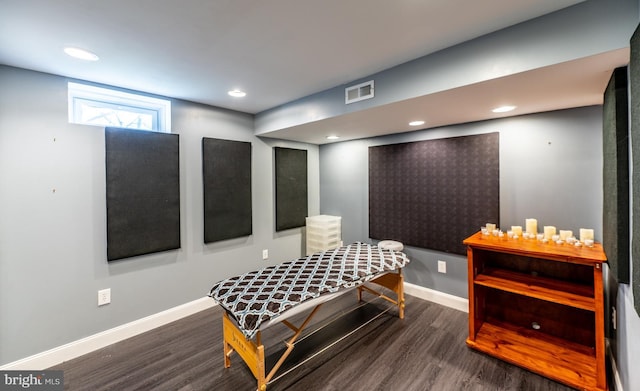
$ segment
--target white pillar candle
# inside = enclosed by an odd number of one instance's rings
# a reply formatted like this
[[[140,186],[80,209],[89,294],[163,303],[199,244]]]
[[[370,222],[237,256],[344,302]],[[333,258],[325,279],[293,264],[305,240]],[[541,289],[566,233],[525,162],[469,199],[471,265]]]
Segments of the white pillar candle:
[[[573,234],[571,230],[561,230],[559,231],[560,239],[565,241],[569,238],[573,236]]]
[[[526,219],[525,222],[526,232],[532,234],[537,234],[537,220],[532,218],[528,218],[530,219]]]
[[[496,224],[488,223],[487,222],[486,227],[490,234],[491,233],[496,229]]]
[[[552,239],[552,236],[556,234],[556,227],[554,226],[544,226],[544,235],[545,239]]]
[[[511,229],[514,235],[522,236],[522,227],[520,226],[512,226]]]
[[[594,230],[592,229],[587,229],[581,228],[580,231],[580,241],[583,242],[586,240],[593,240],[594,238]]]

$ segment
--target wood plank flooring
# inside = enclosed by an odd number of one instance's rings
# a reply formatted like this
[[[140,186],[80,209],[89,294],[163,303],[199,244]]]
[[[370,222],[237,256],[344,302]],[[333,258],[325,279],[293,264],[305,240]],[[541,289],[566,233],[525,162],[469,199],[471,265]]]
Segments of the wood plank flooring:
[[[467,314],[407,295],[405,319],[399,320],[395,308],[381,316],[346,339],[269,385],[268,390],[341,391],[377,390],[382,391],[412,391],[435,390],[439,391],[484,390],[564,391],[570,388],[470,349],[465,344],[468,330]],[[231,369],[223,368],[221,308],[215,307],[51,368],[64,370],[65,390],[168,390],[175,391],[212,390],[256,390],[256,382],[249,370],[237,355],[233,354]],[[354,293],[345,295],[324,305],[316,318],[317,325],[333,314],[353,305],[356,300]],[[263,341],[268,354],[283,346],[282,342],[290,332],[283,325],[277,325],[263,332]],[[343,332],[344,322],[335,322],[322,331]]]

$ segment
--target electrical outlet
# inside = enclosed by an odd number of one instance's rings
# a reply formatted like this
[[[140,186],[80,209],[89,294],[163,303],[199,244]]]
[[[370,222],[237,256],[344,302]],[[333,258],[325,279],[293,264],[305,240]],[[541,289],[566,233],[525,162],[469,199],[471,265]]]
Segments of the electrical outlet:
[[[268,255],[268,249],[263,249],[262,254],[262,256],[263,260],[267,260],[269,256]]]
[[[446,261],[438,260],[438,272],[447,274],[446,267]]]
[[[99,290],[98,293],[98,306],[102,306],[110,303],[111,301],[111,293],[110,288],[106,288],[108,289]]]

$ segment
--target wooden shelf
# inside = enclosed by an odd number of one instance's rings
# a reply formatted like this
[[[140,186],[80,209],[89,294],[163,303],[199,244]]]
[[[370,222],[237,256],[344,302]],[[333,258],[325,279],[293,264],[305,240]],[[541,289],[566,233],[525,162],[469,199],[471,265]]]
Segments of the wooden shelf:
[[[596,358],[594,350],[577,344],[568,343],[552,337],[547,337],[543,334],[527,329],[514,327],[507,324],[484,322],[477,334],[475,340],[467,339],[467,344],[473,348],[519,366],[579,389],[590,390],[602,390],[597,386],[596,375]]]
[[[462,242],[467,245],[469,302],[469,334],[467,345],[478,350],[581,390],[607,391],[605,359],[604,308],[602,265],[607,260],[601,245],[597,243],[592,247],[581,247],[543,243],[535,240],[501,238],[477,233]]]
[[[538,276],[534,276],[502,269],[486,268],[482,273],[477,275],[474,281],[475,284],[543,300],[565,305],[590,311],[595,311],[595,304],[593,287]]]

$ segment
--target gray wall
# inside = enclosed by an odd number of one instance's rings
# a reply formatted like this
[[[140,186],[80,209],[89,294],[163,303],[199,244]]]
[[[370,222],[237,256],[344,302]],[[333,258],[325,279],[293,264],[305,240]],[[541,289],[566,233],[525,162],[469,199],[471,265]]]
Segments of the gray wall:
[[[272,146],[280,146],[307,149],[309,160],[309,213],[319,213],[318,146],[257,138],[253,133],[253,116],[183,101],[172,100],[172,130],[180,135],[180,167],[182,248],[178,250],[106,263],[106,238],[104,129],[99,127],[71,124],[67,122],[67,78],[8,67],[0,65],[0,254],[0,365],[88,336],[205,296],[211,286],[220,279],[300,256],[303,252],[301,228],[274,233]],[[204,136],[252,142],[253,236],[207,245],[203,244],[201,140]],[[97,308],[97,290],[112,288],[112,304]],[[262,249],[269,249],[270,259],[264,262],[261,257]]]
[[[594,228],[596,239],[601,241],[602,229],[602,123],[601,107],[597,106],[466,124],[356,141],[322,145],[320,149],[320,200],[322,213],[342,216],[344,241],[368,240],[368,146],[495,132],[500,132],[500,211],[501,217],[500,226],[524,225],[525,218],[536,217],[540,228],[544,225],[553,225],[561,229],[571,229],[577,233],[580,228]],[[406,270],[407,282],[467,298],[467,265],[465,257],[417,248],[407,248],[412,261]],[[437,273],[437,260],[447,260],[447,274]]]
[[[617,324],[618,322],[617,333],[618,338],[617,345],[617,351],[615,359],[621,382],[625,391],[640,391],[640,373],[638,370],[638,364],[640,361],[640,316],[635,312],[633,293],[630,285],[620,284],[617,297]]]

